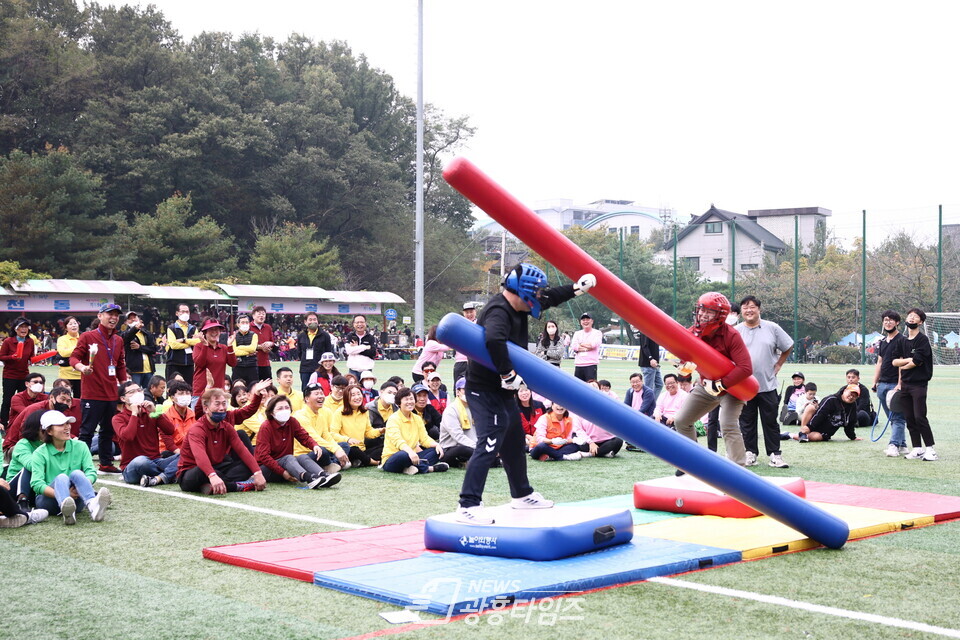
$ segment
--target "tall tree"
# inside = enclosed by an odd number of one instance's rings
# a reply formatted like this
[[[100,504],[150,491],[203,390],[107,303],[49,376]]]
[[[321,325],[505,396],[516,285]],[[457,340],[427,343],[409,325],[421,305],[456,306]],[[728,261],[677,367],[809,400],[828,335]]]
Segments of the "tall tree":
[[[307,285],[331,288],[338,286],[342,279],[340,271],[338,248],[329,246],[327,239],[317,239],[317,229],[312,225],[285,223],[274,230],[259,235],[249,264],[248,277],[253,284],[290,285]]]

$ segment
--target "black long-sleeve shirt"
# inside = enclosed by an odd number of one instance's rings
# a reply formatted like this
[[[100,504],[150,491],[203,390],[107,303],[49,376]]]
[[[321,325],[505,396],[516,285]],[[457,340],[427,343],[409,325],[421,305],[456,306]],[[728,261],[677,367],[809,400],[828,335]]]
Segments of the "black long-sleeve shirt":
[[[858,424],[857,407],[856,403],[844,403],[839,395],[830,395],[825,398],[810,421],[809,426],[810,430],[820,433],[824,440],[828,440],[842,427],[846,435],[851,441],[856,439],[856,428]]]

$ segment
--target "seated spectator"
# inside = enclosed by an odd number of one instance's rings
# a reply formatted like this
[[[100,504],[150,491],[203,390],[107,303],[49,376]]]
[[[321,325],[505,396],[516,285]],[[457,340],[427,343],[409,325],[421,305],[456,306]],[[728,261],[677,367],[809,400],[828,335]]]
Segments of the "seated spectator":
[[[818,388],[815,382],[807,382],[805,385],[805,393],[796,400],[797,413],[800,417],[800,426],[806,426],[816,411],[819,407],[820,401],[816,396]]]
[[[360,384],[362,388],[362,392],[364,396],[365,404],[377,398],[379,394],[376,387],[377,378],[373,372],[368,370],[361,373],[360,380]]]
[[[677,375],[672,373],[669,373],[663,376],[664,389],[661,393],[656,403],[653,416],[654,420],[672,428],[674,424],[674,417],[682,405],[688,394],[680,388]]]
[[[12,450],[21,438],[21,429],[26,418],[34,413],[42,413],[48,410],[57,410],[66,415],[75,418],[75,422],[71,423],[71,431],[72,437],[78,437],[81,417],[81,408],[79,399],[74,398],[72,394],[72,387],[67,379],[59,379],[54,382],[53,388],[44,402],[38,402],[25,408],[7,428],[2,447],[5,454]]]
[[[149,378],[146,394],[149,399],[157,406],[164,404],[167,387],[166,379],[158,375],[154,375]]]
[[[652,418],[656,403],[656,399],[652,390],[644,385],[643,381],[643,377],[641,373],[637,372],[631,375],[629,379],[631,387],[625,394],[624,403],[643,414]]]
[[[476,446],[476,432],[468,405],[465,389],[465,379],[462,378],[455,383],[455,399],[448,404],[441,417],[440,430],[440,445],[444,453],[444,461],[455,467],[462,467],[471,457]]]
[[[293,388],[294,374],[292,370],[288,367],[280,367],[276,373],[276,385],[279,395],[286,396],[291,405],[293,412],[299,411],[303,406],[303,396],[301,392],[297,391]]]
[[[271,385],[268,379],[254,385],[250,390],[252,401],[240,409],[228,410],[228,396],[222,389],[216,388],[205,391],[201,397],[200,404],[203,414],[187,432],[181,452],[177,476],[182,491],[221,495],[228,492],[262,490],[266,487],[266,481],[254,457],[240,439],[235,424],[250,418],[259,411],[267,388]]]
[[[164,405],[164,415],[174,426],[172,449],[169,443],[161,437],[162,443],[166,450],[172,453],[179,453],[187,430],[196,422],[195,413],[190,407],[192,399],[192,388],[187,383],[180,381],[172,381],[168,388],[168,398]]]
[[[536,434],[536,423],[546,410],[542,402],[534,399],[531,390],[525,386],[521,386],[517,393],[517,402],[519,406],[521,421],[521,425],[525,435],[526,445],[526,450],[528,451],[537,445]]]
[[[231,400],[230,405],[234,408],[240,408],[248,403],[249,399],[247,387],[245,383],[241,380],[237,380],[232,386],[230,393]]]
[[[363,391],[359,386],[351,385],[345,390],[345,399],[341,411],[333,413],[331,422],[330,431],[334,439],[346,450],[351,466],[379,466],[382,447],[368,449],[366,443],[370,441],[376,441],[381,435],[380,431],[372,427],[364,401]]]
[[[405,382],[403,378],[399,376],[392,376],[387,381],[394,384],[398,390],[405,388]]]
[[[112,419],[113,427],[121,446],[121,458],[120,465],[124,481],[129,484],[139,484],[146,487],[173,482],[179,461],[179,455],[161,457],[160,444],[161,437],[167,450],[175,449],[174,438],[175,426],[163,413],[153,414],[156,406],[151,400],[147,400],[143,391],[138,384],[132,381],[127,381],[120,384],[119,391],[121,407]]]
[[[807,425],[801,426],[798,434],[790,434],[792,438],[801,442],[829,441],[839,429],[843,428],[845,433],[850,440],[862,440],[856,436],[857,418],[857,407],[856,403],[859,392],[859,385],[850,384],[835,394],[826,397],[819,406]]]
[[[573,416],[575,430],[581,435],[579,446],[582,457],[606,457],[611,458],[616,456],[623,446],[623,440],[615,436],[596,424],[578,416]],[[595,380],[587,383],[600,391],[600,386]]]
[[[71,423],[75,420],[58,411],[45,411],[41,417],[41,438],[44,443],[35,450],[30,462],[31,476],[31,486],[36,495],[36,506],[54,515],[62,515],[65,526],[76,524],[76,514],[87,508],[92,520],[98,522],[103,520],[112,500],[108,487],[95,492],[93,486],[97,481],[97,471],[93,465],[91,452],[84,442],[71,437]]]
[[[366,439],[365,444],[368,450],[379,449],[381,453],[384,445],[383,436],[387,420],[398,408],[395,404],[395,397],[398,389],[395,383],[389,380],[381,385],[378,399],[366,403],[367,414],[372,428],[378,433],[377,437]]]
[[[806,390],[805,384],[805,378],[802,372],[797,372],[792,375],[792,385],[785,389],[780,415],[780,421],[784,426],[800,424],[800,416],[797,410],[796,405],[798,399],[805,394]]]
[[[852,368],[846,372],[847,386],[852,384],[857,385],[860,389],[860,393],[857,399],[858,417],[858,427],[864,427],[873,425],[877,415],[873,407],[869,389],[860,382],[860,372],[856,369]],[[844,387],[841,387],[837,393],[842,392]]]
[[[252,453],[256,444],[257,434],[262,423],[266,420],[265,411],[266,405],[271,399],[277,395],[277,390],[268,379],[268,384],[262,388],[259,394],[262,398],[256,411],[251,415],[242,421],[236,430],[247,436],[246,438],[241,437],[244,444],[249,443],[248,449]],[[254,400],[252,388],[248,393],[248,398],[247,403],[244,407],[249,406]],[[254,387],[258,387],[261,383],[257,383]]]
[[[331,381],[336,377],[341,375],[336,366],[336,356],[331,352],[324,352],[321,356],[318,368],[309,378],[308,383],[317,383],[321,385],[325,396],[330,394]]]
[[[553,402],[549,412],[541,416],[536,423],[536,439],[537,443],[530,452],[531,457],[536,460],[561,460],[574,461],[579,460],[583,457],[578,444],[574,442],[574,423],[567,410],[557,402]]]
[[[442,385],[440,374],[434,371],[428,375],[426,385],[428,393],[428,400],[441,416],[448,403],[448,397],[446,387]]]
[[[693,390],[692,374],[690,375],[678,375],[678,379],[679,385],[681,389],[689,394]]]
[[[416,383],[411,388],[414,394],[415,400],[414,412],[420,416],[424,423],[428,435],[433,439],[439,439],[440,429],[440,425],[442,417],[440,413],[429,401],[429,390],[421,383]]]
[[[5,480],[0,479],[0,528],[18,528],[27,524],[33,524],[43,521],[49,515],[47,510],[41,509],[25,509],[22,504],[17,501],[9,483]]]
[[[333,412],[324,407],[324,397],[322,387],[316,383],[309,383],[304,391],[304,406],[295,416],[300,424],[311,437],[327,452],[328,456],[320,458],[318,462],[329,475],[341,470],[350,468],[351,464],[347,454],[347,450],[336,441],[331,430]],[[294,446],[294,455],[309,453],[310,449],[297,442]]]
[[[329,457],[326,451],[309,435],[292,415],[292,406],[288,398],[283,394],[273,397],[267,404],[265,410],[266,419],[259,430],[255,454],[264,478],[269,482],[302,482],[310,489],[316,489],[333,486],[341,480],[340,473],[327,474],[318,462],[326,460],[329,465]],[[313,451],[294,456],[294,441]]]
[[[612,391],[612,385],[610,381],[602,379],[597,381],[599,390],[607,395],[612,398],[616,400],[618,399],[617,395]]]
[[[18,504],[22,513],[29,513],[35,503],[35,494],[31,486],[31,474],[30,465],[34,451],[42,445],[41,434],[41,418],[44,411],[35,411],[28,414],[23,413],[19,416],[22,421],[20,438],[12,449],[11,460],[6,472],[5,479],[7,483],[6,487]]]
[[[30,373],[27,377],[25,383],[25,388],[13,395],[10,401],[10,407],[8,424],[12,424],[16,420],[17,416],[29,406],[37,403],[47,401],[48,395],[44,393],[45,379],[43,375],[39,373]]]
[[[449,469],[449,465],[441,460],[443,453],[442,447],[428,435],[422,419],[414,411],[416,400],[412,389],[400,389],[396,398],[399,408],[388,420],[385,431],[385,442],[381,467],[384,471],[412,475],[419,473],[444,472]]]
[[[324,400],[323,407],[333,412],[342,410],[343,402],[343,397],[346,387],[350,385],[350,381],[346,376],[338,375],[333,378],[330,382],[330,391]]]

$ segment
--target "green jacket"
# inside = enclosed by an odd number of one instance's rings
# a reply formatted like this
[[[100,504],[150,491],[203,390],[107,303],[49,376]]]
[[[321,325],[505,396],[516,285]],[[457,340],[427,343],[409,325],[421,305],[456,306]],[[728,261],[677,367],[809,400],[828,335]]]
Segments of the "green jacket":
[[[61,474],[69,475],[72,471],[81,470],[93,485],[97,479],[97,473],[94,467],[90,451],[86,444],[76,439],[66,441],[64,451],[58,451],[52,443],[44,444],[37,448],[32,457],[31,464],[31,486],[37,495],[42,495],[45,488],[53,483],[54,479]]]
[[[30,469],[30,464],[34,451],[43,444],[40,440],[32,441],[22,438],[16,443],[12,451],[11,460],[5,478],[8,481],[12,480],[21,469],[26,468]]]

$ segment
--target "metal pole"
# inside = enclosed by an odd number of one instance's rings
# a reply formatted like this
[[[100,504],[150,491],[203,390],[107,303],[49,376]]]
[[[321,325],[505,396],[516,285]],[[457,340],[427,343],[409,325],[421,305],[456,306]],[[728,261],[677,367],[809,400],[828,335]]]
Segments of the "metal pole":
[[[862,228],[862,234],[861,287],[861,307],[860,311],[861,315],[861,365],[866,363],[866,350],[865,346],[866,328],[866,313],[867,309],[866,292],[866,256],[867,252],[866,239],[866,220],[867,212],[863,209]]]
[[[795,216],[794,278],[794,302],[793,306],[794,318],[794,327],[793,331],[794,347],[793,355],[795,361],[799,361],[797,357],[798,353],[797,346],[799,338],[798,305],[798,283],[800,247],[799,232],[799,216]]]
[[[619,231],[619,276],[622,281],[623,279],[624,251],[624,228],[620,226]],[[621,318],[619,323],[620,327],[620,343],[621,345],[625,344],[624,337],[624,320]]]
[[[506,271],[505,272],[506,264],[505,266],[506,243],[506,231],[504,228],[501,232],[501,241],[500,264],[500,272],[501,278],[505,275]]]
[[[939,205],[938,226],[938,263],[937,270],[938,274],[937,279],[937,311],[942,313],[942,288],[943,284],[942,265],[943,230],[943,222],[942,205]]]
[[[424,314],[425,308],[424,285],[424,177],[423,173],[424,139],[423,65],[423,0],[418,0],[418,12],[417,17],[418,27],[417,77],[416,146],[416,193],[415,216],[415,335],[424,336]]]
[[[673,231],[673,289],[672,312],[672,318],[677,321],[678,284],[678,242],[676,226],[674,224]]]
[[[731,218],[731,252],[730,289],[731,293],[730,298],[731,303],[735,302],[736,296],[736,220]]]

